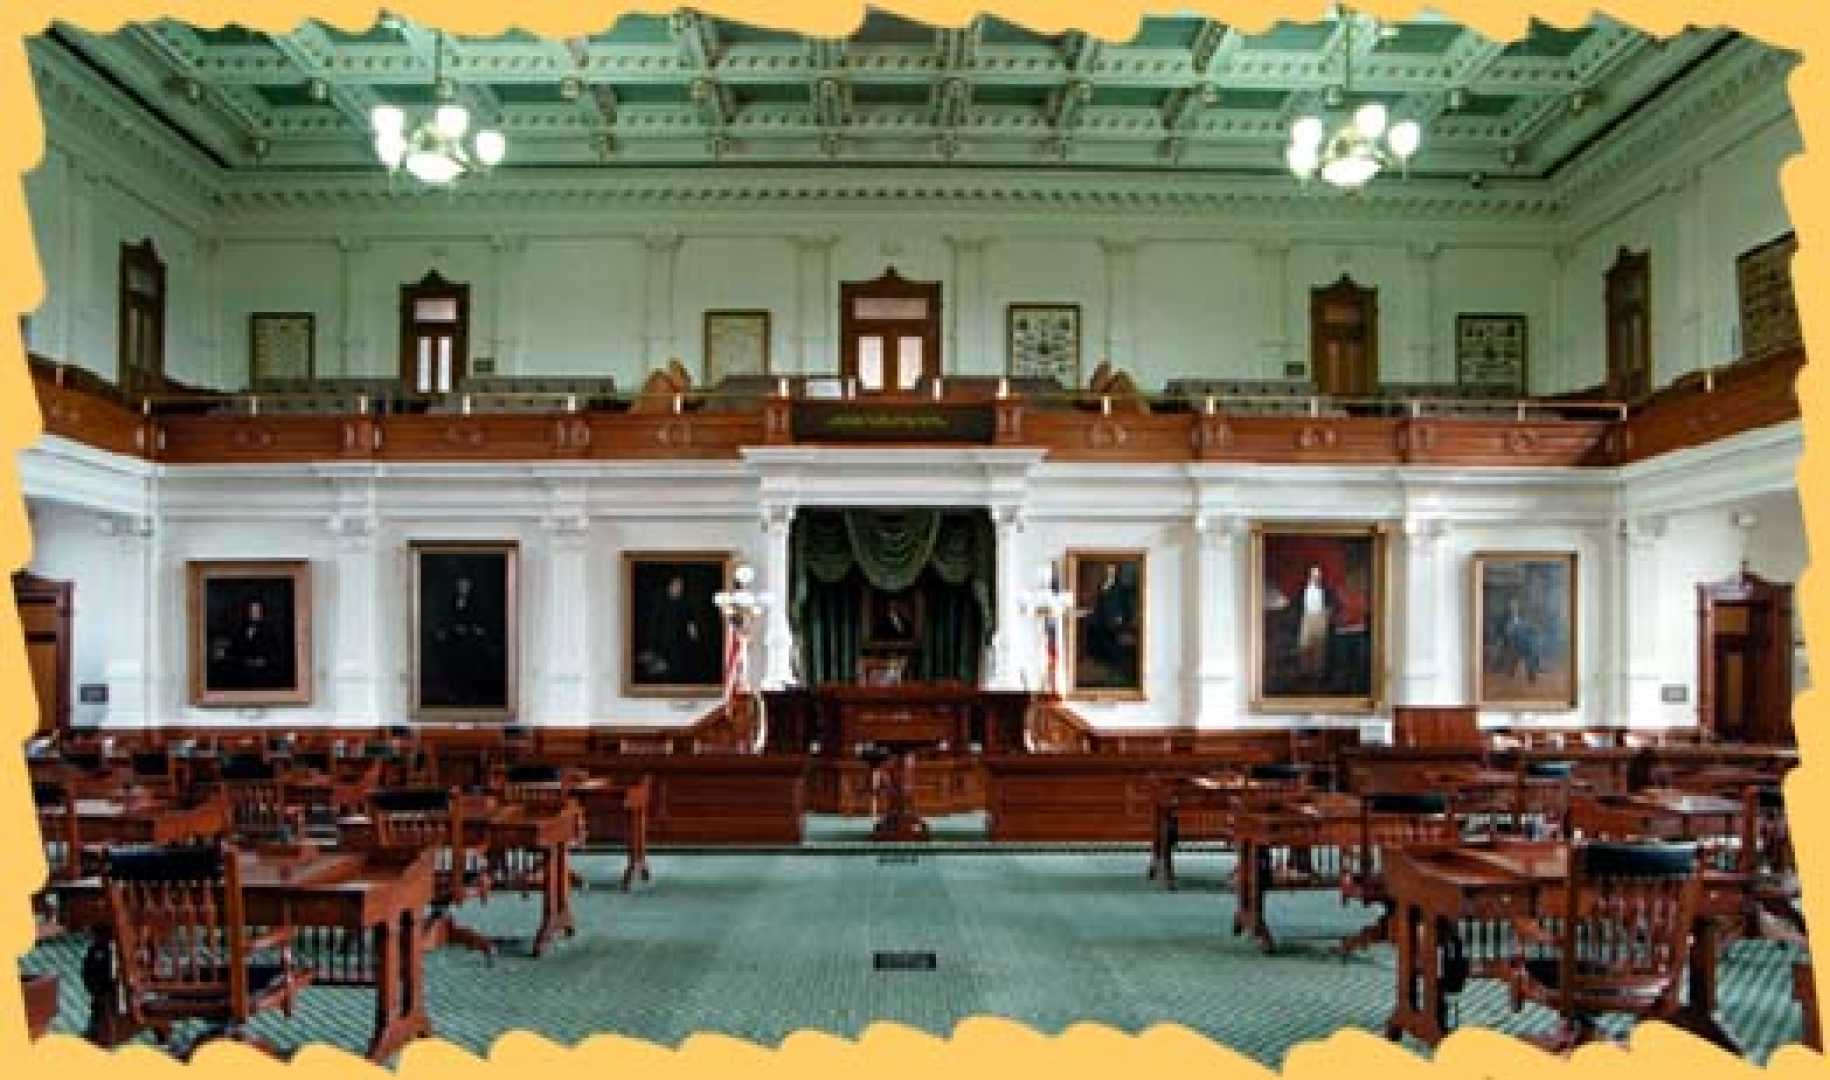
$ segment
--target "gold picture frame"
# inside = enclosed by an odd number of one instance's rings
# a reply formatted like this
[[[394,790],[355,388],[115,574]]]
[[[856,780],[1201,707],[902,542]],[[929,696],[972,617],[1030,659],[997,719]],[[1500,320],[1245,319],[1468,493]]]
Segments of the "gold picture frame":
[[[411,671],[410,712],[414,720],[508,722],[516,717],[519,702],[518,543],[513,541],[415,541],[410,542],[409,598]],[[499,572],[488,572],[493,561],[499,560]],[[438,610],[428,612],[428,604],[438,604]]]
[[[729,551],[627,551],[622,554],[624,615],[622,693],[626,697],[716,697],[722,693],[727,628],[711,597],[718,591],[730,589],[736,559]],[[663,603],[680,605],[671,616],[655,608]],[[680,582],[680,596],[668,602],[674,580]]]
[[[703,313],[702,365],[705,385],[713,389],[727,378],[735,376],[765,376],[770,373],[771,311],[764,309],[736,309],[732,310],[708,310]]]
[[[1147,551],[1143,549],[1070,549],[1065,555],[1066,587],[1074,599],[1066,637],[1069,698],[1096,701],[1142,701],[1147,699],[1149,644]],[[1099,610],[1102,604],[1108,605],[1105,614]]]
[[[1579,563],[1576,551],[1485,551],[1470,555],[1472,613],[1470,651],[1475,705],[1484,708],[1524,711],[1569,711],[1579,706],[1580,615]],[[1519,691],[1521,668],[1524,685],[1544,688],[1537,697]],[[1513,568],[1515,581],[1498,580],[1500,568]],[[1500,602],[1511,602],[1507,611],[1498,610]],[[1522,608],[1515,603],[1520,597],[1526,601]]]
[[[308,706],[312,703],[314,685],[311,639],[311,564],[304,560],[198,560],[186,562],[189,703],[196,707]]]
[[[1312,523],[1257,522],[1252,525],[1249,626],[1252,710],[1261,712],[1371,714],[1385,702],[1386,635],[1389,627],[1389,527],[1375,522]],[[1319,569],[1323,619],[1310,619],[1305,599],[1309,582]]]
[[[256,389],[276,381],[293,382],[308,381],[315,377],[315,314],[310,312],[254,312],[249,315],[249,385]]]

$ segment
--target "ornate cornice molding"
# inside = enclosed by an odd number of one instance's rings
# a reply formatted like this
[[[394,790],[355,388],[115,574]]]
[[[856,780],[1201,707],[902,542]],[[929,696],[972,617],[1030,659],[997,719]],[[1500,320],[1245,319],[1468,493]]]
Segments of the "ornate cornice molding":
[[[1649,170],[1648,165],[1667,163],[1672,157],[1712,153],[1716,145],[1700,146],[1697,134],[1770,97],[1788,114],[1791,110],[1783,82],[1799,58],[1743,39],[1734,43],[1692,75],[1673,97],[1633,119],[1602,143],[1588,151],[1555,183],[1556,199],[1575,214],[1585,214],[1612,194],[1616,183],[1661,180],[1669,170]],[[1745,126],[1726,130],[1729,143],[1747,131]]]
[[[594,211],[725,213],[799,207],[822,210],[928,213],[936,209],[1018,216],[1079,214],[1189,218],[1365,221],[1369,215],[1401,220],[1544,221],[1561,213],[1562,203],[1548,190],[1473,191],[1461,183],[1417,180],[1380,186],[1355,199],[1303,189],[1281,176],[1247,180],[1180,174],[1163,176],[1100,172],[1048,175],[1029,170],[858,170],[746,168],[740,172],[634,168],[561,170],[521,176],[507,171],[447,194],[395,190],[379,175],[323,175],[306,177],[229,179],[219,199],[226,215],[253,219],[304,212],[401,215],[406,214],[572,213]]]
[[[192,227],[201,227],[213,213],[213,202],[220,185],[219,169],[200,154],[148,125],[141,110],[94,76],[41,42],[28,45],[28,57],[43,119],[46,142],[84,160],[105,162],[110,177],[133,177],[132,187],[141,197],[157,199],[168,211]]]

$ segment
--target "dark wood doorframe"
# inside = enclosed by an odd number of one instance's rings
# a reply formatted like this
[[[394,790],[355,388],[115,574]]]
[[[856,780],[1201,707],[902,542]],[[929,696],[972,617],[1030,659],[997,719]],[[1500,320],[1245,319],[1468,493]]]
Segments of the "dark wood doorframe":
[[[451,339],[450,389],[457,390],[468,371],[468,337],[470,306],[469,285],[446,280],[436,269],[431,269],[420,281],[400,286],[400,371],[403,386],[411,393],[420,389],[417,376],[418,348],[421,339]],[[444,299],[455,300],[456,316],[454,321],[425,321],[416,316],[419,302]],[[434,364],[429,392],[437,392],[437,372]]]
[[[1377,288],[1361,286],[1345,273],[1331,285],[1311,287],[1311,343],[1310,374],[1320,393],[1339,396],[1371,396],[1378,388],[1378,311]]]
[[[1698,584],[1698,724],[1716,737],[1790,746],[1796,742],[1792,721],[1793,586],[1755,576],[1745,567],[1729,580]],[[1739,730],[1719,730],[1718,719],[1723,705],[1720,664],[1730,652],[1741,656],[1742,722]],[[1736,609],[1745,609],[1745,616],[1728,614]]]
[[[1634,253],[1624,246],[1619,248],[1615,261],[1605,275],[1606,387],[1610,397],[1632,401],[1648,395],[1652,389],[1650,257],[1649,251]]]
[[[122,389],[132,393],[155,392],[164,386],[167,291],[167,270],[150,237],[137,244],[121,243],[118,276],[118,381]]]
[[[44,578],[22,570],[14,575],[15,598],[24,632],[29,667],[37,662],[33,645],[50,645],[53,653],[51,677],[55,690],[52,700],[39,700],[39,733],[68,729],[71,715],[73,628],[73,582]],[[32,671],[35,688],[37,683],[37,671]]]
[[[940,282],[918,282],[902,278],[893,266],[877,279],[861,282],[843,282],[840,286],[840,375],[847,380],[857,379],[859,374],[859,340],[875,335],[884,339],[885,383],[884,393],[898,393],[896,344],[899,338],[917,336],[922,339],[920,383],[938,377],[942,370],[941,335],[942,288]],[[858,314],[858,303],[863,300],[920,302],[926,306],[922,315],[903,318],[875,318]]]

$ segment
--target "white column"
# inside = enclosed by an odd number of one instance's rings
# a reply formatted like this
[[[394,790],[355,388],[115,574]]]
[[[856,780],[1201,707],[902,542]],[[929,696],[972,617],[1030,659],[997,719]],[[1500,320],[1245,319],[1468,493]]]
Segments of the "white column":
[[[1548,347],[1532,347],[1527,359],[1528,394],[1553,393],[1600,381],[1599,361],[1596,379],[1585,381],[1581,373],[1584,364],[1592,358],[1573,356],[1569,333],[1569,306],[1566,301],[1567,276],[1574,250],[1568,243],[1554,243],[1548,249],[1549,288],[1546,332],[1542,336]]]
[[[1110,360],[1116,368],[1136,372],[1139,358],[1136,349],[1136,255],[1140,244],[1135,239],[1104,237],[1098,241],[1104,257],[1106,304],[1106,338],[1104,354],[1099,360]]]
[[[1289,302],[1288,269],[1290,243],[1283,241],[1253,243],[1252,249],[1257,265],[1258,309],[1262,316],[1261,334],[1257,344],[1257,366],[1262,378],[1279,380],[1286,379],[1286,365],[1294,358],[1288,316]],[[1222,281],[1217,287],[1229,287]]]
[[[781,689],[798,683],[794,636],[789,619],[789,606],[792,602],[792,584],[790,580],[789,543],[795,508],[792,503],[768,503],[763,506],[762,526],[766,537],[765,558],[755,590],[774,593],[775,603],[767,610],[764,643],[765,662],[761,688],[765,690]]]
[[[1441,704],[1442,644],[1447,624],[1443,606],[1444,591],[1439,570],[1439,549],[1444,527],[1439,519],[1407,518],[1403,527],[1405,557],[1402,598],[1396,606],[1387,609],[1402,612],[1403,637],[1399,664],[1393,665],[1388,654],[1387,666],[1399,672],[1392,699],[1397,704],[1416,705]]]
[[[1665,190],[1672,197],[1674,222],[1678,234],[1676,275],[1677,291],[1677,315],[1672,334],[1665,337],[1661,352],[1655,351],[1654,388],[1664,384],[1684,373],[1728,356],[1710,356],[1719,343],[1704,343],[1703,309],[1707,292],[1708,255],[1705,247],[1708,233],[1707,207],[1699,166],[1692,164],[1667,179]]]
[[[1437,313],[1437,270],[1442,249],[1440,241],[1411,242],[1406,248],[1410,282],[1408,290],[1412,299],[1411,325],[1408,346],[1410,368],[1401,377],[1412,381],[1425,382],[1435,381],[1452,383],[1456,381],[1456,373],[1447,367],[1438,367],[1439,355],[1447,354],[1449,366],[1453,364],[1453,351],[1440,349],[1437,337],[1436,319]]]
[[[949,315],[949,339],[942,360],[950,374],[1001,375],[1005,364],[1002,351],[990,345],[999,338],[988,333],[989,322],[986,298],[985,255],[989,240],[983,236],[951,235],[946,238],[952,250],[952,300],[945,305]]]
[[[319,647],[330,646],[330,694],[338,723],[379,726],[385,722],[383,690],[387,675],[381,664],[383,645],[377,630],[385,616],[380,594],[385,578],[378,536],[380,530],[373,483],[366,480],[349,480],[336,484],[336,508],[327,524],[336,542],[331,594],[335,596],[334,638],[318,637]],[[412,643],[402,640],[403,656]]]
[[[493,303],[492,350],[496,373],[502,375],[523,373],[525,369],[521,349],[524,334],[525,292],[525,269],[528,238],[517,236],[495,236],[490,243]]]
[[[105,604],[89,600],[84,607],[107,620],[107,655],[102,674],[108,689],[108,704],[104,714],[107,726],[143,726],[153,721],[152,649],[156,589],[154,567],[154,522],[150,517],[104,515],[97,520],[98,530],[116,540],[109,594]]]
[[[66,274],[69,285],[64,313],[64,360],[90,367],[118,380],[118,351],[105,348],[104,321],[116,313],[113,301],[105,306],[96,302],[94,284],[104,271],[90,264],[97,203],[103,183],[101,174],[72,159],[69,179],[73,194],[71,199]]]
[[[997,690],[1021,689],[1025,683],[1024,658],[1035,651],[1027,646],[1033,639],[1033,618],[1023,614],[1019,601],[1022,590],[1030,587],[1032,574],[1027,573],[1026,546],[1023,541],[1024,523],[1020,505],[1006,503],[990,506],[995,535],[995,561],[996,587],[994,609],[997,624],[992,640],[990,669],[981,680],[986,688]]]
[[[1190,725],[1199,728],[1228,727],[1237,721],[1241,697],[1238,686],[1241,601],[1239,587],[1241,564],[1239,539],[1244,529],[1242,520],[1231,515],[1202,513],[1192,519],[1188,568],[1190,617],[1185,662],[1190,673],[1187,697]]]
[[[319,375],[340,375],[346,377],[373,373],[379,369],[370,367],[366,362],[368,343],[362,316],[366,291],[364,287],[363,262],[371,247],[369,240],[345,234],[336,238],[339,257],[338,367],[333,371],[327,370],[328,365],[319,364]]]
[[[583,489],[555,494],[560,506],[544,520],[547,542],[547,559],[545,612],[539,628],[544,640],[535,644],[541,663],[532,666],[537,682],[532,702],[535,718],[544,723],[574,723],[588,720],[590,643],[588,542],[589,522],[583,510]]]
[[[674,306],[677,258],[684,239],[676,230],[649,233],[643,239],[645,255],[643,280],[644,287],[642,354],[637,368],[644,373],[663,366],[680,354]]]
[[[1662,629],[1663,613],[1659,583],[1659,542],[1666,532],[1667,521],[1661,514],[1621,518],[1617,524],[1617,670],[1614,719],[1623,726],[1657,725],[1661,718],[1658,636]]]
[[[836,318],[830,256],[837,241],[831,234],[795,237],[796,263],[796,295],[793,334],[788,354],[771,366],[779,374],[837,374],[839,364],[832,336]]]

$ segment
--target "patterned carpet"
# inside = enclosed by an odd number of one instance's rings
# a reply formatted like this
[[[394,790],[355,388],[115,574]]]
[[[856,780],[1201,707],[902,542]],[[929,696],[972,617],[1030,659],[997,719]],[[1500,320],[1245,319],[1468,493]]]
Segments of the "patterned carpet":
[[[1087,1018],[1134,1032],[1161,1022],[1179,1022],[1274,1066],[1293,1045],[1348,1025],[1379,1031],[1393,995],[1393,951],[1385,946],[1343,961],[1329,947],[1370,918],[1332,893],[1278,894],[1269,911],[1283,948],[1269,958],[1231,933],[1230,854],[1192,854],[1177,862],[1183,889],[1169,894],[1144,881],[1142,851],[1040,852],[868,856],[804,852],[654,856],[654,881],[628,895],[614,890],[621,860],[605,855],[579,859],[589,887],[575,896],[581,932],[534,961],[524,947],[537,921],[536,901],[503,894],[461,910],[463,921],[510,942],[495,960],[452,948],[428,959],[428,1001],[438,1034],[480,1053],[505,1031],[528,1028],[566,1044],[606,1030],[673,1046],[694,1030],[713,1030],[773,1045],[798,1028],[816,1028],[850,1037],[880,1018],[943,1034],[969,1015],[1002,1015],[1050,1033]],[[1722,1017],[1756,1062],[1798,1035],[1800,1018],[1789,987],[1792,951],[1769,942],[1732,945],[1723,960]],[[360,1053],[372,1016],[372,993],[354,989],[313,989],[295,1018],[264,1017],[255,1030],[283,1049],[325,1041]],[[26,970],[59,972],[64,996],[55,1031],[80,1031],[88,1011],[78,983],[79,943],[70,939],[41,946],[22,962]],[[1496,983],[1477,982],[1461,997],[1459,1021],[1521,1033],[1545,1028],[1550,1014],[1533,1008],[1514,1015]],[[933,970],[876,970],[874,952],[933,952]]]

